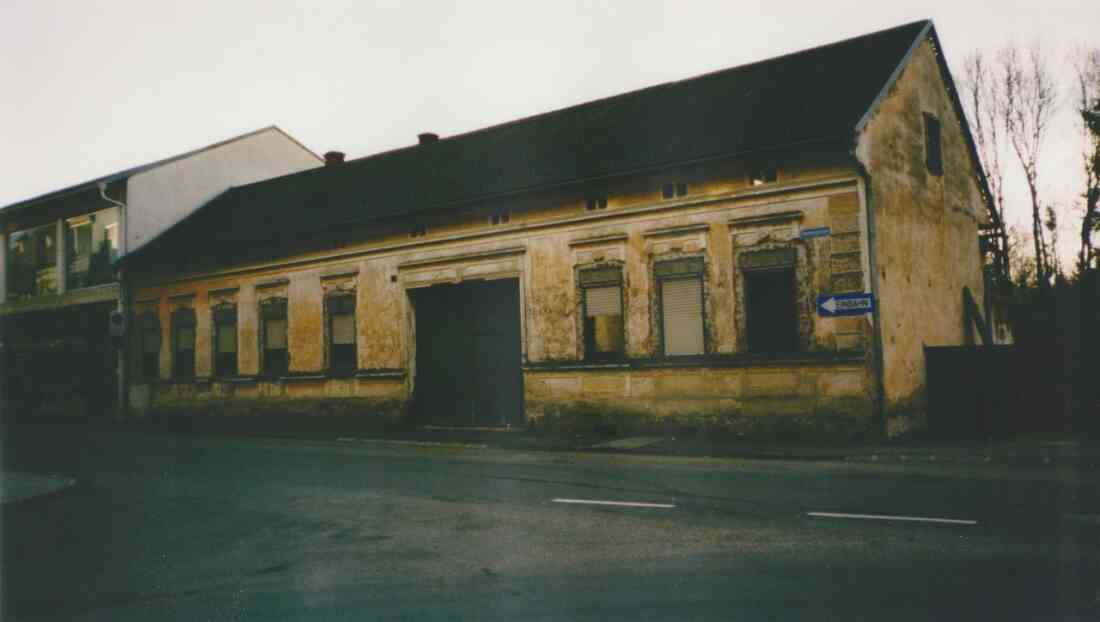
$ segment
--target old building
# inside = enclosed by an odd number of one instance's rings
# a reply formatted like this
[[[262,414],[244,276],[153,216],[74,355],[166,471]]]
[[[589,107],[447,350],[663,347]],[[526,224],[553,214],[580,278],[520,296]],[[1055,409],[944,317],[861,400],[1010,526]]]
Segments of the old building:
[[[741,431],[806,430],[845,435],[903,428],[920,419],[924,392],[923,346],[966,343],[962,288],[983,293],[978,236],[987,212],[983,176],[934,27],[925,21],[707,75],[657,86],[452,137],[422,134],[415,146],[345,162],[336,153],[324,167],[231,189],[124,261],[134,299],[130,401],[135,412],[229,413],[329,413],[464,425],[595,426],[714,425]]]
[[[118,354],[108,332],[108,316],[124,298],[112,263],[155,237],[231,186],[317,167],[321,159],[276,127],[269,127],[170,158],[129,169],[6,206],[0,214],[0,300],[0,343],[3,415],[16,417],[52,414],[77,417],[111,413],[119,390],[117,382]]]

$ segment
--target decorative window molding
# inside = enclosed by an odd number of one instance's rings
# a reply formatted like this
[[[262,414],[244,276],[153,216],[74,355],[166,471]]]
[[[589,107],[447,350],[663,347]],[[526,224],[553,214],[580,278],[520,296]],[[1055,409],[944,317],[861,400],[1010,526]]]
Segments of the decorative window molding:
[[[707,300],[709,289],[706,276],[707,272],[705,256],[696,255],[676,255],[655,259],[652,264],[653,283],[652,294],[652,305],[657,311],[653,316],[653,334],[657,336],[660,357],[696,356],[705,355],[708,347]]]
[[[321,284],[323,292],[326,297],[345,295],[354,296],[357,289],[357,284],[359,273],[357,268],[353,270],[344,270],[327,275],[321,275]]]
[[[270,280],[255,284],[255,292],[257,300],[262,302],[268,299],[284,299],[288,298],[289,279],[285,278]]]
[[[415,288],[444,283],[459,283],[466,279],[514,278],[523,273],[523,256],[526,252],[525,247],[508,247],[504,248],[419,259],[398,265],[398,277],[405,288]]]
[[[171,335],[173,352],[172,365],[172,377],[177,380],[186,381],[195,380],[195,371],[196,327],[197,325],[195,311],[191,306],[182,306],[172,311],[172,331]],[[189,297],[188,302],[194,299]]]
[[[704,252],[708,245],[708,239],[710,228],[710,223],[692,223],[694,224],[671,226],[648,230],[642,233],[646,246],[647,253],[652,256],[686,253],[688,254]]]
[[[289,369],[288,326],[288,305],[286,297],[271,297],[260,300],[260,321],[259,342],[261,370],[262,375],[270,377],[278,377],[285,376]]]
[[[155,308],[144,306],[136,315],[136,327],[139,340],[138,349],[139,373],[141,378],[149,382],[156,381],[159,377],[159,364],[161,345],[161,331],[159,314]]]
[[[624,358],[626,350],[625,293],[622,262],[592,265],[576,268],[577,298],[580,307],[578,315],[580,338],[577,343],[583,348],[579,358],[589,361],[604,361]]]
[[[357,356],[357,319],[356,298],[353,294],[343,293],[337,293],[325,296],[325,325],[326,367],[330,375],[347,376],[354,374],[358,365]]]
[[[233,377],[238,374],[239,337],[238,332],[238,308],[235,302],[235,289],[234,293],[234,302],[221,302],[211,306],[211,316],[213,343],[212,352],[214,376],[220,378]]]
[[[738,246],[733,249],[734,268],[733,275],[735,317],[736,318],[738,351],[780,355],[808,351],[813,341],[814,322],[812,282],[814,268],[811,264],[808,245],[796,237],[792,240],[777,239],[778,236],[764,236],[753,246]],[[791,298],[791,322],[783,328],[766,316],[781,313],[782,302],[771,301],[777,306],[773,309],[769,306],[767,290],[778,296],[787,291]],[[760,325],[763,310],[766,336],[754,332],[753,322]],[[788,330],[792,332],[790,344],[779,334]]]

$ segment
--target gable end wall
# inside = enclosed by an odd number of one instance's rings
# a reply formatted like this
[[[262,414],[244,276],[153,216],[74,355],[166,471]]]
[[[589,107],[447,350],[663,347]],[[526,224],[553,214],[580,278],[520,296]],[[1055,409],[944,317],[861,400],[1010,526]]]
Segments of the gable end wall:
[[[969,342],[964,320],[962,287],[969,287],[980,306],[984,292],[977,229],[985,208],[963,131],[938,63],[934,46],[928,38],[916,48],[891,91],[885,97],[858,140],[856,154],[870,176],[880,316],[882,326],[885,412],[888,432],[897,433],[924,423],[926,379],[923,346],[961,345]],[[925,164],[924,119],[923,112],[937,115],[942,127],[943,176],[930,175]]]

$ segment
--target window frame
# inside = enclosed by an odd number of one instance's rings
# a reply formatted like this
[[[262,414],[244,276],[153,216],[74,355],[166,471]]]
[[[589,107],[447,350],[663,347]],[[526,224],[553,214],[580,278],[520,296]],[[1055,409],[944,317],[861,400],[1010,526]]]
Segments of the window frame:
[[[768,162],[751,167],[747,174],[749,187],[758,187],[771,184],[779,183],[780,179],[780,171],[777,164]]]
[[[197,343],[197,323],[194,309],[190,307],[182,307],[173,311],[172,316],[172,378],[177,381],[193,381],[196,377],[196,358],[195,354]],[[192,333],[192,342],[189,350],[191,363],[186,373],[182,373],[185,366],[180,365],[180,356],[185,350],[181,350],[179,336],[180,328],[190,326]]]
[[[624,286],[623,267],[620,263],[587,266],[577,269],[577,285],[580,295],[580,324],[582,355],[582,361],[589,362],[623,361],[626,357],[627,330],[626,315],[626,290]],[[595,350],[595,327],[590,325],[587,311],[588,303],[587,289],[618,287],[619,293],[622,349],[616,352],[600,353]]]
[[[800,351],[799,343],[801,338],[799,327],[797,268],[794,264],[774,267],[742,269],[742,281],[744,289],[745,311],[745,338],[746,352],[754,355],[767,356],[779,356],[795,354]],[[754,322],[758,322],[759,318],[754,318],[753,307],[750,303],[750,280],[754,280],[767,273],[788,273],[791,281],[790,320],[793,333],[787,336],[790,340],[790,349],[770,347],[765,349],[754,347],[754,341],[759,340],[759,336],[754,337]]]
[[[259,340],[261,375],[274,378],[282,377],[289,373],[289,308],[287,298],[283,297],[271,297],[260,301],[259,315],[260,319],[260,335]],[[279,349],[268,348],[268,321],[282,319],[285,324],[285,334],[286,347]],[[269,351],[273,351],[283,350],[283,364],[281,370],[272,370],[269,360]]]
[[[136,323],[138,331],[138,365],[142,380],[150,381],[159,380],[160,370],[161,331],[160,327],[159,314],[153,310],[146,310],[138,315]],[[152,352],[147,351],[146,346],[150,341],[149,336],[153,334],[156,347]]]
[[[932,175],[939,177],[944,175],[943,162],[942,131],[942,123],[935,114],[923,111],[924,145],[926,170]]]
[[[813,266],[809,263],[805,247],[797,243],[789,242],[746,247],[735,252],[733,264],[735,295],[735,321],[737,328],[737,348],[739,352],[763,358],[782,358],[805,353],[812,345],[814,337],[813,302],[808,297],[812,295],[811,286],[803,287],[800,282],[813,283]],[[749,315],[747,293],[747,273],[754,271],[774,270],[789,267],[793,272],[794,313],[795,330],[794,349],[788,352],[764,352],[754,351],[750,348],[749,335],[751,321]]]
[[[211,349],[213,376],[217,378],[232,378],[239,376],[239,360],[240,350],[239,327],[239,317],[238,306],[234,303],[223,303],[211,308],[212,340],[212,345]],[[221,332],[228,324],[232,325],[234,347],[231,358],[226,354],[220,352],[219,347]],[[231,323],[222,322],[221,318],[231,317]],[[223,360],[231,360],[228,370]]]
[[[357,297],[353,292],[340,292],[327,295],[324,302],[326,369],[330,376],[344,377],[353,375],[358,370]],[[336,315],[351,315],[352,321],[352,344],[338,344],[334,343],[335,335],[333,325]],[[337,366],[334,362],[337,346],[344,347],[349,346],[352,353],[350,363]],[[337,311],[334,307],[346,306],[350,307],[350,311]]]
[[[657,310],[655,317],[658,352],[661,358],[683,359],[706,356],[710,341],[708,332],[706,303],[707,297],[707,266],[705,256],[698,255],[659,258],[653,262],[654,303]],[[696,354],[668,354],[667,349],[667,337],[665,329],[664,285],[667,281],[690,280],[697,279],[699,283],[700,306],[699,321],[701,333],[701,351]]]

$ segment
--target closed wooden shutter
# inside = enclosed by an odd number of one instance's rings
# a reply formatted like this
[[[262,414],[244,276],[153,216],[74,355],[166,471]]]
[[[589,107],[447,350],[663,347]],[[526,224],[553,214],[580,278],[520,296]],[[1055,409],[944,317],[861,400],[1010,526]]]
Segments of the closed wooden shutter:
[[[622,314],[621,287],[617,285],[608,287],[593,287],[585,288],[585,309],[587,317],[592,317]]]
[[[702,280],[695,278],[679,279],[663,280],[661,290],[662,322],[664,341],[664,353],[670,356],[703,354]]]

